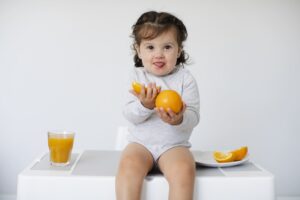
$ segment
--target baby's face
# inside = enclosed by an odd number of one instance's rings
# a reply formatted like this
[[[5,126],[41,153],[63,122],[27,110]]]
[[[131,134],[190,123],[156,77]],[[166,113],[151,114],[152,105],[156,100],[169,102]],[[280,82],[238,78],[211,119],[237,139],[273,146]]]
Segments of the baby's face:
[[[180,49],[177,42],[176,37],[176,30],[172,28],[168,31],[160,35],[153,39],[149,40],[142,40],[140,46],[136,47],[137,52],[139,57],[142,61],[143,65],[147,71],[155,75],[159,76],[163,76],[168,74],[174,70],[176,63],[177,59],[180,55]]]

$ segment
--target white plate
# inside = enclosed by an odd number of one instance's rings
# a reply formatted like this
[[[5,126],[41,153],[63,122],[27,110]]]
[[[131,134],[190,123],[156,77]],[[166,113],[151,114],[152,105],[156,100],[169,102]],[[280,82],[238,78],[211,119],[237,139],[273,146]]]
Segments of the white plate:
[[[248,161],[249,159],[249,154],[242,160],[238,161],[222,163],[218,163],[217,160],[216,162],[213,156],[213,152],[209,151],[211,152],[198,152],[194,153],[194,157],[197,164],[198,165],[210,167],[229,167],[239,165],[244,163]]]

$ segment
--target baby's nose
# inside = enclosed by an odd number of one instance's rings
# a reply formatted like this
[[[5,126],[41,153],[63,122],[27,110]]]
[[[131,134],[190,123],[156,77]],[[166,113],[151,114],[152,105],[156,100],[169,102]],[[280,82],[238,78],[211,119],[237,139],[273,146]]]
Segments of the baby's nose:
[[[164,56],[163,51],[164,50],[158,49],[155,51],[155,56],[156,58],[160,58]]]

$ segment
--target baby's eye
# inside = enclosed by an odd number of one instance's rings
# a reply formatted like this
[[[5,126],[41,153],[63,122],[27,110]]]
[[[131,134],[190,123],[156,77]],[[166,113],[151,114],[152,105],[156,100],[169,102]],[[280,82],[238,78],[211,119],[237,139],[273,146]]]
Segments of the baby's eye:
[[[149,45],[145,47],[148,49],[151,50],[155,49],[154,48],[154,46],[150,45]]]
[[[166,45],[165,48],[167,50],[171,49],[173,47],[170,45]]]

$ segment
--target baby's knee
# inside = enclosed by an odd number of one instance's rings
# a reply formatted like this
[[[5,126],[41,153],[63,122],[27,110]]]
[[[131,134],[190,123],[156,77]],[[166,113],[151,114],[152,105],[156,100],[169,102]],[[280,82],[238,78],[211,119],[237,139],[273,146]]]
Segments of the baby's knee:
[[[132,156],[124,156],[120,161],[119,165],[119,169],[124,169],[131,170],[138,167],[139,164],[138,163],[137,159]]]
[[[195,164],[193,163],[183,162],[181,163],[177,163],[177,165],[172,166],[169,173],[168,172],[168,177],[165,178],[169,179],[169,181],[173,182],[182,181],[187,180],[185,181],[193,180],[195,180],[194,179],[196,172]]]
[[[120,160],[119,167],[119,173],[129,175],[142,175],[142,176],[147,174],[147,169],[145,169],[145,168],[139,159],[134,157],[135,156],[125,156]]]

